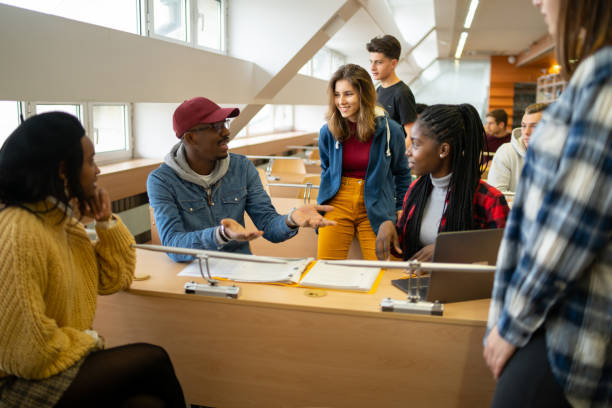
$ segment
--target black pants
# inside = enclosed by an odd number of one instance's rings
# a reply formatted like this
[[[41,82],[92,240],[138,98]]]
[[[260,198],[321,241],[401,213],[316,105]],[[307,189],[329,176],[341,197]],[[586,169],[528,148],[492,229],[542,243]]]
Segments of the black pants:
[[[526,346],[517,350],[507,363],[497,383],[491,407],[496,408],[537,408],[560,408],[571,407],[565,397],[562,388],[556,381],[550,367],[547,357],[544,330],[538,330]]]
[[[92,353],[84,361],[77,375],[56,406],[61,408],[76,407],[174,407],[185,408],[185,401],[181,387],[175,375],[173,367],[168,355],[163,348],[149,344],[139,343],[113,348]]]

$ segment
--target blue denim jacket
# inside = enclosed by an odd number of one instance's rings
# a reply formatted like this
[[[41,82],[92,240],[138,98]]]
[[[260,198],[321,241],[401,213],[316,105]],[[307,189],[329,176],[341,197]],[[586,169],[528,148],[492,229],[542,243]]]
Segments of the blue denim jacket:
[[[271,242],[281,242],[295,235],[299,229],[286,226],[286,215],[279,215],[274,208],[268,195],[264,190],[256,168],[245,156],[230,154],[230,162],[228,172],[210,189],[210,193],[203,187],[180,178],[178,174],[165,163],[148,175],[147,190],[162,244],[168,246],[181,247],[244,253],[251,253],[248,242],[231,241],[227,244],[218,246],[214,232],[223,218],[231,218],[244,225],[244,211],[248,213],[257,228],[264,231],[264,237]],[[191,261],[194,257],[169,253],[170,258],[177,262]]]
[[[386,116],[376,117],[376,126],[365,177],[364,198],[368,218],[376,235],[380,225],[387,220],[396,221],[396,212],[402,209],[403,199],[411,181],[410,171],[405,153],[406,149],[404,133],[401,126]],[[319,146],[322,172],[319,192],[317,200],[319,204],[327,204],[339,191],[342,174],[342,143],[336,142],[326,124],[320,129]]]

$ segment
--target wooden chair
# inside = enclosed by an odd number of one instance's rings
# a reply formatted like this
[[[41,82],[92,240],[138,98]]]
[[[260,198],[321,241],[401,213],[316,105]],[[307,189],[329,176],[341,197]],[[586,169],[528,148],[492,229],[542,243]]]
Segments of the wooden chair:
[[[268,184],[268,179],[265,170],[261,169],[262,168],[257,168],[258,173],[262,184],[265,191],[269,194],[270,194],[270,190]]]
[[[270,174],[288,173],[299,174],[306,174],[306,169],[303,160],[299,159],[271,159],[273,160],[270,171]]]
[[[275,184],[274,182],[269,185],[269,196],[276,198],[299,198],[298,193],[300,189],[299,187],[293,187],[273,185]]]
[[[319,148],[314,148],[307,156],[307,158],[310,160],[320,160]]]
[[[161,241],[159,235],[154,216],[154,212],[153,207],[149,206],[149,210],[151,229],[151,244],[157,245],[161,245]]]
[[[317,188],[310,188],[309,195],[306,188],[299,188],[297,197],[304,199],[307,195],[306,199],[308,203],[315,203],[317,198],[319,189]],[[319,186],[321,178],[320,175],[313,175],[309,176],[305,176],[302,183],[305,184],[309,184]]]
[[[492,164],[492,160],[491,160],[486,163],[485,169],[481,177],[482,179],[486,181],[487,180],[489,171]]]

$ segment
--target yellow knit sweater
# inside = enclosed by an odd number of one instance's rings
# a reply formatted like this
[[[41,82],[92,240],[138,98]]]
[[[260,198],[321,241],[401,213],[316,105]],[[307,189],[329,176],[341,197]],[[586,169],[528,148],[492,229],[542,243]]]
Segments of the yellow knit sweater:
[[[0,378],[10,375],[28,379],[43,379],[63,371],[81,359],[95,344],[94,339],[83,331],[91,328],[96,308],[96,294],[110,294],[129,287],[132,281],[135,265],[135,250],[129,246],[135,241],[124,224],[118,219],[116,224],[108,229],[96,228],[99,239],[94,245],[89,239],[82,224],[70,217],[62,220],[63,211],[56,209],[47,213],[35,215],[23,209],[10,207],[0,212]],[[31,207],[38,209],[44,208],[45,204],[41,203]]]

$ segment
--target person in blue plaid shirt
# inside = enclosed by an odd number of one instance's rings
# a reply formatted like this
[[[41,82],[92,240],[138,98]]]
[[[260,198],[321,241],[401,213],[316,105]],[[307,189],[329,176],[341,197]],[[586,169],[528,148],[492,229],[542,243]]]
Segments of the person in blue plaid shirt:
[[[612,353],[610,342],[612,326],[612,130],[612,3],[608,0],[533,0],[543,13],[551,34],[555,38],[558,60],[571,81],[559,100],[547,109],[533,136],[527,152],[524,168],[499,252],[484,351],[485,361],[498,381],[492,407],[517,407],[612,406]]]

